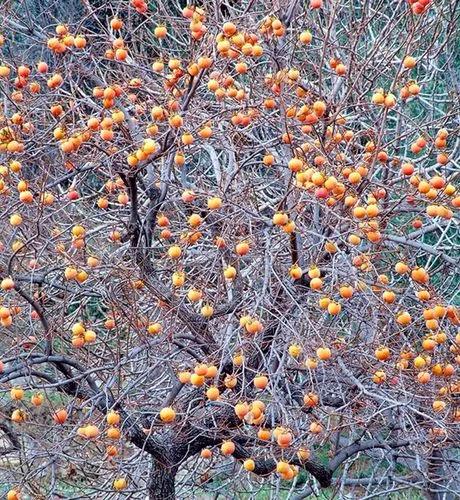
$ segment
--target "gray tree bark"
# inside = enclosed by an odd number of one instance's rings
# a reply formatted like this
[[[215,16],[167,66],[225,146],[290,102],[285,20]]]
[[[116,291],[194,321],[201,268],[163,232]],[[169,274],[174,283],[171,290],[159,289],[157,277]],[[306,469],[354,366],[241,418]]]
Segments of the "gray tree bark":
[[[152,459],[152,465],[151,467],[148,485],[149,500],[173,500],[176,498],[175,493],[175,479],[177,471],[177,466],[172,467],[162,463],[155,459]]]

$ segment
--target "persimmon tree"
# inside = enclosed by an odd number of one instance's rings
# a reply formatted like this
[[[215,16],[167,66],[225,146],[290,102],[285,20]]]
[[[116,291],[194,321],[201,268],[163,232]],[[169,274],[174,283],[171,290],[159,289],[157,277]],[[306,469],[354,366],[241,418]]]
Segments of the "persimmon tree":
[[[458,153],[459,149],[458,1],[440,0],[354,2],[349,0],[205,1],[189,6],[175,1],[3,2],[1,14],[0,218],[1,448],[0,484],[7,498],[145,498],[202,498],[208,492],[228,498],[254,498],[264,492],[272,498],[305,498],[326,487],[332,495],[366,498],[411,489],[439,499],[458,496],[460,422],[458,366],[460,362]]]

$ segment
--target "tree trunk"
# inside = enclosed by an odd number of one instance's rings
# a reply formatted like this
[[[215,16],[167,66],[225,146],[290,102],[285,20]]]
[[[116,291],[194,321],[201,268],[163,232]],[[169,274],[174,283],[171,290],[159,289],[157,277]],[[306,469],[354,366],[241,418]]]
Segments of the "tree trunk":
[[[427,464],[429,483],[426,493],[426,497],[430,500],[449,500],[453,497],[447,493],[445,486],[444,486],[447,479],[452,479],[446,477],[444,466],[442,453],[436,449],[428,459]]]
[[[177,471],[177,467],[170,467],[152,458],[152,467],[151,467],[148,485],[149,500],[175,500],[175,478]]]

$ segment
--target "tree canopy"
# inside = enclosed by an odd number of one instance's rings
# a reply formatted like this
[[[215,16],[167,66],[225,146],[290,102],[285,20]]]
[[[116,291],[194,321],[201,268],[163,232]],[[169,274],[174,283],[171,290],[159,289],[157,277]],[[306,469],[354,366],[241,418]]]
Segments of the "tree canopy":
[[[441,500],[460,495],[460,380],[459,94],[458,1],[245,0],[235,1],[206,0],[189,6],[175,1],[4,1],[0,15],[0,491],[8,500],[47,498],[239,498],[306,498],[324,489],[328,498],[391,497],[405,492]]]

